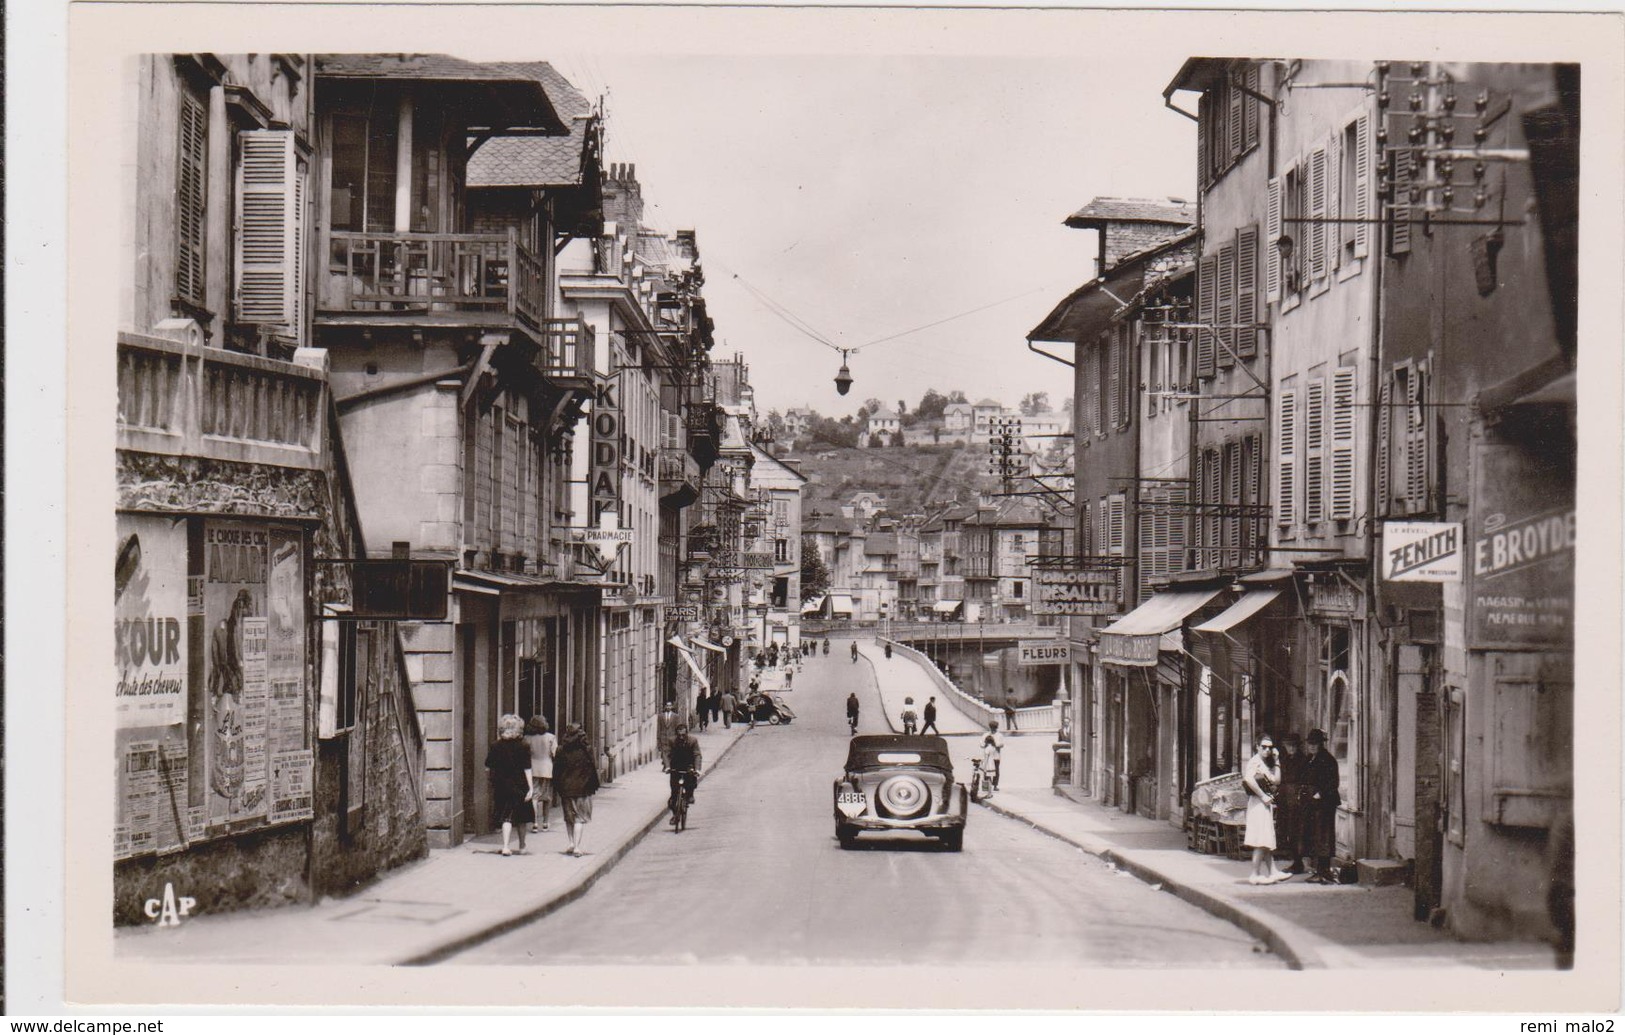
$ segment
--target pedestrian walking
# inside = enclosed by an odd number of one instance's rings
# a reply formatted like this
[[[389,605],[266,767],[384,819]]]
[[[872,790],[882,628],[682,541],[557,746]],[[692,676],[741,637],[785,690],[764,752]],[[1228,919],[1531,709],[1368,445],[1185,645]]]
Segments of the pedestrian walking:
[[[1276,854],[1285,856],[1290,862],[1286,872],[1292,876],[1307,872],[1302,859],[1305,855],[1304,836],[1305,817],[1310,789],[1307,783],[1306,758],[1301,737],[1295,733],[1287,733],[1281,739],[1279,764],[1280,784],[1275,797],[1274,819],[1276,835]]]
[[[1289,878],[1289,874],[1273,869],[1273,853],[1276,843],[1273,807],[1281,779],[1273,738],[1267,733],[1259,738],[1256,752],[1243,766],[1243,784],[1248,796],[1243,844],[1252,849],[1252,871],[1247,882],[1255,885],[1275,883]]]
[[[537,815],[533,815],[531,833],[548,830],[549,824],[549,812],[551,804],[553,759],[557,749],[557,741],[544,717],[537,715],[528,720],[525,741],[530,752],[531,767],[532,805],[534,813],[539,814],[540,828],[536,824]]]
[[[1005,702],[1002,707],[1002,711],[1005,719],[1005,728],[1010,731],[1014,731],[1016,727],[1016,710],[1009,702],[1011,691],[1009,687],[1005,687]]]
[[[669,768],[670,745],[674,737],[679,720],[673,700],[668,699],[665,703],[662,711],[657,720],[657,746],[662,765],[662,772]]]
[[[592,819],[593,796],[599,787],[599,778],[585,731],[572,723],[564,729],[554,761],[554,789],[560,800],[570,844],[563,854],[580,855],[586,827]]]
[[[914,698],[906,697],[904,703],[904,708],[901,715],[904,733],[910,735],[915,734],[917,730],[918,716],[914,708]]]
[[[928,700],[923,709],[923,723],[921,733],[934,733],[941,735],[936,725],[937,711],[934,695]]]
[[[722,693],[718,699],[723,724],[725,729],[731,729],[732,722],[737,708],[737,698],[731,688]]]
[[[784,688],[786,691],[793,689],[793,685],[794,669],[787,668],[785,672],[784,681]]]
[[[511,856],[510,841],[517,827],[519,852],[524,853],[527,827],[535,817],[531,802],[533,776],[529,749],[522,739],[525,724],[517,715],[505,714],[498,721],[498,740],[490,746],[484,763],[492,782],[492,821],[502,828],[502,856]]]
[[[694,713],[698,728],[703,731],[708,727],[708,710],[709,692],[707,688],[702,687],[698,692]]]
[[[985,771],[992,789],[998,789],[1002,768],[1002,750],[1005,744],[1004,735],[1000,733],[998,720],[990,720],[989,731],[983,738]]]
[[[722,693],[713,687],[706,705],[709,711],[709,719],[710,723],[714,724],[722,718]]]
[[[1340,802],[1338,762],[1326,748],[1326,734],[1321,729],[1312,729],[1307,738],[1306,782],[1309,792],[1304,813],[1304,837],[1306,854],[1314,860],[1315,872],[1308,878],[1308,883],[1333,884],[1337,882],[1330,865],[1335,849],[1335,816]]]
[[[892,645],[889,641],[884,644],[884,655],[885,659],[890,660],[892,656]]]

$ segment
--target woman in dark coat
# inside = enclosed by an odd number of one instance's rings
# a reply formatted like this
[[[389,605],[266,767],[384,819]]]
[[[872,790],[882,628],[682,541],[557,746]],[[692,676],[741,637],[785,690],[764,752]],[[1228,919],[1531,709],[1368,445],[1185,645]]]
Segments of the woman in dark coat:
[[[1314,859],[1315,871],[1308,883],[1327,884],[1337,883],[1330,869],[1331,858],[1335,851],[1335,816],[1340,803],[1339,786],[1339,769],[1337,761],[1325,748],[1326,733],[1316,728],[1307,735],[1308,755],[1305,764],[1305,780],[1308,792],[1304,816],[1304,853]]]
[[[580,855],[585,826],[592,818],[592,796],[599,787],[599,778],[585,732],[579,726],[572,724],[565,728],[554,762],[553,786],[562,806],[570,843],[564,854]]]
[[[535,818],[532,800],[533,773],[530,748],[523,740],[524,723],[517,715],[507,714],[499,719],[499,738],[490,748],[484,763],[492,779],[493,821],[502,825],[502,856],[512,855],[509,845],[512,834],[517,827],[520,853],[525,849],[527,827]]]
[[[1307,759],[1303,752],[1302,737],[1290,732],[1281,741],[1282,751],[1279,763],[1281,779],[1275,802],[1275,822],[1277,838],[1277,853],[1286,855],[1291,861],[1287,873],[1300,874],[1307,871],[1303,864],[1305,811],[1311,791],[1306,782]]]

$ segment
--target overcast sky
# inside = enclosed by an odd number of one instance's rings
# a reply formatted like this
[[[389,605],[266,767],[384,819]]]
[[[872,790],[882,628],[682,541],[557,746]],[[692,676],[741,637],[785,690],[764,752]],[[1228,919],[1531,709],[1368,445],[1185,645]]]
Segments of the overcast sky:
[[[1046,390],[1057,407],[1071,392],[1071,369],[1028,352],[1024,336],[1066,292],[1092,276],[1096,234],[1064,227],[1061,220],[1097,195],[1194,198],[1194,123],[1163,107],[1161,93],[1179,63],[1142,62],[1126,77],[1124,63],[1094,73],[1086,57],[640,56],[634,61],[554,53],[546,56],[588,96],[606,95],[608,160],[634,162],[648,203],[646,221],[665,231],[693,227],[698,236],[721,358],[742,352],[748,362],[760,412],[806,405],[830,416],[853,412],[869,396],[914,406],[928,387],[1016,404],[1027,392]],[[741,285],[741,280],[840,345],[860,349],[849,361],[855,384],[844,399],[832,386],[840,356],[783,321]],[[879,344],[867,344],[993,303],[987,310]]]

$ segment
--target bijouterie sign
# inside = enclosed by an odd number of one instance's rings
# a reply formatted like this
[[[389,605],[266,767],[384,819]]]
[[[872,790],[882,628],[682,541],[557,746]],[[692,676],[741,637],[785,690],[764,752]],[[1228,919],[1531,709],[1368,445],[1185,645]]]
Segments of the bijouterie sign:
[[[1081,616],[1115,614],[1119,609],[1118,572],[1110,570],[1095,571],[1039,571],[1034,573],[1035,597],[1030,609],[1033,614]]]

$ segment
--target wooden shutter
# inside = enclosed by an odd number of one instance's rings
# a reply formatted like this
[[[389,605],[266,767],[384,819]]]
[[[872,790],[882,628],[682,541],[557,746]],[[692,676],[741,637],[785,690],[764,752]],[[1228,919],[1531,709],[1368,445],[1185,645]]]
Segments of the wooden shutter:
[[[182,299],[200,306],[206,305],[207,167],[208,161],[208,108],[189,91],[182,90],[179,95],[176,202],[176,293]]]
[[[302,260],[300,255],[302,184],[292,130],[260,130],[239,133],[240,159],[237,170],[235,285],[237,319],[244,323],[272,325],[292,329],[299,323],[298,300]]]
[[[1429,486],[1426,387],[1425,370],[1419,365],[1410,367],[1407,388],[1407,427],[1405,456],[1406,476],[1405,493],[1408,513],[1421,513],[1428,509],[1428,490]]]
[[[1161,398],[1160,394],[1164,389],[1163,381],[1165,367],[1162,352],[1165,346],[1163,336],[1170,332],[1165,329],[1160,329],[1156,338],[1144,330],[1146,325],[1142,324],[1141,343],[1143,350],[1141,361],[1145,387],[1146,416],[1154,416],[1157,412]]]
[[[1193,494],[1186,487],[1178,487],[1169,491],[1168,499],[1177,506],[1172,508],[1167,521],[1167,546],[1168,570],[1170,574],[1186,570],[1188,566],[1186,560],[1186,550],[1190,539],[1189,532],[1190,516],[1185,505]]]
[[[1215,342],[1210,325],[1214,322],[1217,302],[1219,257],[1215,254],[1203,257],[1199,262],[1198,275],[1198,311],[1197,352],[1196,361],[1198,378],[1212,378],[1215,374]]]
[[[1362,113],[1355,121],[1354,190],[1355,195],[1351,209],[1351,216],[1357,220],[1354,230],[1354,257],[1365,258],[1369,253],[1371,171],[1370,116]]]
[[[1122,494],[1114,494],[1107,499],[1108,525],[1107,533],[1109,553],[1120,557],[1125,554],[1126,508],[1126,496]]]
[[[1123,416],[1120,405],[1121,399],[1121,354],[1124,350],[1125,345],[1120,324],[1113,327],[1106,339],[1109,351],[1107,355],[1108,377],[1107,413],[1108,427],[1115,429],[1123,422]]]
[[[1254,96],[1248,95],[1243,98],[1243,149],[1250,149],[1258,144],[1260,135],[1260,126],[1261,104]],[[1248,89],[1254,93],[1259,93],[1261,79],[1259,65],[1253,64],[1246,70],[1244,81]]]
[[[1208,164],[1209,160],[1208,138],[1212,130],[1212,106],[1208,101],[1208,95],[1204,93],[1199,99],[1197,107],[1198,117],[1197,148],[1198,181],[1199,189],[1205,190],[1210,181]]]
[[[1329,221],[1325,230],[1326,247],[1327,251],[1326,267],[1329,272],[1340,268],[1344,225],[1337,221],[1343,217],[1342,204],[1342,133],[1335,130],[1330,134],[1326,147],[1327,186],[1326,217]]]
[[[1332,382],[1332,408],[1330,516],[1335,520],[1347,521],[1355,518],[1355,459],[1357,416],[1356,400],[1357,384],[1357,367],[1335,367]]]
[[[1242,503],[1250,508],[1262,503],[1262,436],[1249,434],[1244,440],[1243,458],[1244,474]],[[1259,519],[1249,511],[1243,519],[1243,546],[1249,556],[1249,564],[1255,555],[1260,544],[1261,527]]]
[[[1228,142],[1227,167],[1237,160],[1243,149],[1243,107],[1244,95],[1230,78],[1239,73],[1233,68],[1226,71],[1225,90],[1228,100],[1228,117],[1227,128]]]
[[[1281,301],[1282,263],[1277,243],[1282,235],[1282,181],[1279,176],[1268,180],[1267,195],[1265,245],[1267,250],[1266,271],[1266,304]],[[1298,233],[1295,229],[1292,234],[1297,237]]]
[[[1385,518],[1392,513],[1391,455],[1392,451],[1391,416],[1393,393],[1392,376],[1384,378],[1379,392],[1374,475],[1376,481],[1377,519]]]
[[[1243,484],[1240,442],[1232,441],[1224,445],[1225,472],[1224,501],[1228,506],[1242,503],[1242,488]],[[1239,563],[1239,553],[1242,542],[1241,532],[1244,523],[1237,512],[1233,510],[1223,519],[1225,548],[1232,564]]]
[[[1235,335],[1237,353],[1242,358],[1256,357],[1258,332],[1250,326],[1258,321],[1257,293],[1258,233],[1256,226],[1249,226],[1238,231],[1236,255],[1236,292],[1235,321],[1241,325]]]
[[[1320,147],[1311,152],[1309,167],[1309,216],[1311,220],[1308,237],[1309,244],[1310,272],[1313,279],[1322,279],[1328,270],[1326,222],[1328,194],[1327,175],[1327,157],[1325,147]]]
[[[1297,424],[1297,399],[1298,393],[1296,389],[1283,389],[1279,395],[1279,427],[1277,439],[1277,486],[1275,508],[1277,524],[1284,527],[1294,525],[1296,518]]]
[[[1312,523],[1324,520],[1324,416],[1325,388],[1324,379],[1316,378],[1307,383],[1304,442],[1305,522]]]
[[[1234,353],[1237,335],[1234,326],[1236,322],[1236,245],[1233,241],[1220,248],[1218,255],[1217,278],[1218,282],[1216,319],[1219,326],[1218,339],[1219,345],[1215,350],[1218,367],[1228,368],[1234,365]]]
[[[1393,199],[1389,224],[1389,252],[1393,255],[1407,254],[1411,247],[1411,220],[1412,211],[1409,196],[1413,175],[1412,153],[1409,149],[1396,151],[1393,156],[1394,174],[1392,178]]]
[[[1136,382],[1134,378],[1134,365],[1137,337],[1134,323],[1125,322],[1122,326],[1122,344],[1119,357],[1121,366],[1119,381],[1119,390],[1121,394],[1119,409],[1124,427],[1131,424],[1135,397]]]
[[[1209,449],[1205,466],[1206,484],[1204,488],[1204,500],[1211,507],[1205,530],[1205,544],[1208,548],[1206,566],[1217,567],[1222,563],[1220,551],[1223,522],[1216,507],[1223,503],[1222,484],[1221,452],[1217,449]]]

